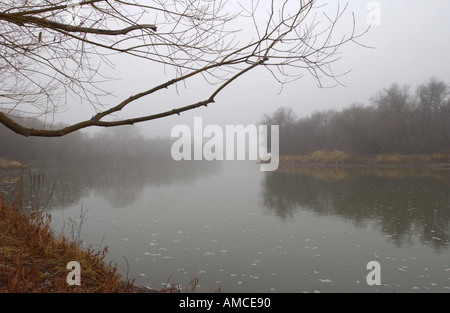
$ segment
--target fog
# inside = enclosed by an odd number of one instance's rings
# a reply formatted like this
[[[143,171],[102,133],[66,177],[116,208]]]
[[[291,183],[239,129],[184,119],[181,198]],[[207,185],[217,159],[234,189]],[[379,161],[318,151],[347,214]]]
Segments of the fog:
[[[0,97],[8,100],[0,104],[0,208],[7,212],[3,198],[27,214],[50,214],[52,231],[70,234],[80,243],[105,249],[104,260],[118,265],[119,272],[138,286],[157,291],[173,283],[185,291],[265,292],[448,292],[450,285],[450,66],[450,0],[349,0],[347,10],[334,29],[336,9],[347,2],[318,0],[327,14],[293,18],[280,9],[283,23],[272,25],[275,36],[256,36],[252,19],[227,21],[227,27],[242,29],[229,61],[211,61],[224,46],[209,47],[209,27],[197,28],[198,17],[176,11],[164,26],[146,16],[145,23],[155,23],[161,33],[145,32],[142,46],[157,53],[146,51],[142,58],[125,53],[108,56],[109,65],[97,57],[124,49],[110,46],[83,59],[84,49],[70,47],[54,59],[73,59],[85,73],[71,75],[71,65],[61,64],[62,69],[51,68],[57,76],[37,86],[39,100],[58,78],[57,71],[67,71],[68,81],[55,94],[67,98],[65,109],[55,114],[41,102],[21,99],[19,77],[13,65],[0,82]],[[19,266],[23,240],[12,239],[12,244],[0,245],[12,261],[5,268],[15,276],[0,275],[0,292],[17,283],[4,283],[10,276],[31,286],[26,274],[14,274],[10,266]],[[25,52],[29,45],[52,47],[54,52],[64,46],[57,37],[43,31],[34,35],[37,40],[31,45],[26,34],[19,38]],[[300,79],[282,85],[269,69],[266,51],[284,71],[284,79],[304,68]],[[370,284],[367,270],[374,261],[383,263],[382,283]],[[46,281],[35,285],[46,291],[47,276],[37,275],[42,268],[32,254],[23,253],[25,266],[38,264],[31,272]],[[20,29],[28,23],[8,12],[0,10],[0,22]],[[106,91],[102,107],[78,102],[91,96],[89,88]],[[184,37],[166,30],[185,18],[195,35]],[[174,70],[189,71],[196,67],[205,69],[173,86]],[[82,81],[98,68],[102,80],[85,89]],[[171,116],[140,123],[126,119],[153,116],[164,111]],[[21,106],[44,109],[43,115],[28,117]],[[150,4],[191,6],[195,1],[160,1]],[[4,47],[15,56],[15,29],[11,28],[11,40]],[[172,45],[181,49],[181,55],[157,54]],[[58,286],[65,282],[58,277],[66,264],[53,263]],[[45,76],[34,62],[23,72]],[[284,2],[260,0],[260,10],[271,3],[282,6]],[[324,29],[316,30],[310,19],[324,22]],[[202,47],[184,55],[184,46]],[[238,12],[237,1],[229,1],[231,11]],[[328,38],[327,25],[335,31],[325,43],[318,41]],[[2,94],[9,82],[12,96]],[[20,227],[0,227],[19,233]],[[1,41],[9,33],[0,28]],[[159,64],[176,60],[174,67]],[[332,55],[332,72],[326,67]],[[199,1],[215,6],[219,1]],[[137,37],[125,35],[135,45]],[[213,84],[201,75],[225,85]],[[94,16],[93,25],[104,21]],[[344,35],[358,41],[345,42]],[[266,22],[258,16],[255,24]],[[20,65],[23,51],[15,61]],[[255,47],[248,42],[257,37]],[[246,5],[259,2],[242,0]],[[133,125],[109,127],[120,123]],[[77,123],[80,128],[65,127]],[[275,163],[276,168],[262,169]],[[294,0],[289,5],[304,4]]]
[[[433,76],[445,81],[450,81],[450,63],[446,61],[450,47],[448,36],[450,28],[450,2],[443,0],[424,1],[416,0],[377,1],[381,5],[380,18],[380,25],[373,25],[368,32],[361,38],[360,42],[372,48],[366,48],[356,44],[345,45],[342,49],[341,59],[333,65],[335,73],[343,73],[351,71],[338,79],[345,85],[332,88],[318,88],[317,83],[307,72],[301,80],[285,85],[280,94],[281,87],[265,69],[261,68],[247,74],[229,86],[216,98],[216,103],[181,115],[143,123],[140,128],[147,137],[169,136],[173,126],[177,124],[192,125],[194,116],[202,116],[205,124],[251,124],[257,122],[262,114],[273,112],[281,105],[293,108],[296,115],[300,117],[309,115],[316,111],[334,109],[338,110],[348,107],[353,103],[368,103],[371,96],[377,91],[396,82],[414,87]],[[105,102],[115,104],[132,95],[171,78],[168,72],[161,66],[155,66],[143,61],[120,56],[113,60],[115,68],[104,67],[108,75],[122,79],[104,84],[103,88],[114,90],[114,97],[109,97]],[[190,80],[186,86],[179,85],[177,89],[172,88],[135,103],[122,112],[121,116],[131,117],[147,112],[156,112],[162,109],[173,108],[199,101],[207,97],[212,87],[202,81]],[[75,103],[65,112],[57,114],[56,119],[60,122],[73,123],[92,117],[93,109],[88,104],[80,105]],[[354,12],[358,30],[363,30],[368,26],[367,21],[370,11],[367,6],[370,1],[350,0],[348,10]],[[351,17],[347,16],[343,28],[351,25]],[[338,33],[347,31],[351,28],[340,29]],[[335,3],[331,3],[330,10],[335,8]]]

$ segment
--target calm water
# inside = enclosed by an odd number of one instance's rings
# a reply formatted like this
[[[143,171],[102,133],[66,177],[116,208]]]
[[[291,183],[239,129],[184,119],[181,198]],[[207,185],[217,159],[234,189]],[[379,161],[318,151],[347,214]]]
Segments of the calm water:
[[[45,187],[41,193],[48,193],[54,180],[57,184],[50,204],[54,227],[57,232],[72,230],[69,225],[83,211],[85,215],[80,234],[83,240],[95,246],[109,246],[108,260],[115,260],[123,272],[136,279],[136,284],[153,288],[162,288],[167,281],[186,287],[193,278],[199,278],[199,291],[210,292],[220,289],[225,292],[422,292],[450,292],[450,170],[399,170],[303,168],[282,168],[272,173],[261,173],[257,164],[244,162],[200,163],[191,162],[182,164],[158,165],[146,169],[116,167],[97,169],[45,169]],[[381,265],[381,286],[368,286],[366,281],[368,261],[378,261]],[[2,183],[3,190],[10,188],[12,184]]]

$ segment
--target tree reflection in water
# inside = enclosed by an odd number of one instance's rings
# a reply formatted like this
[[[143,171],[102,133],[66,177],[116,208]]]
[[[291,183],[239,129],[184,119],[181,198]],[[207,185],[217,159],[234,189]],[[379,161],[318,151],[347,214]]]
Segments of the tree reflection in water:
[[[76,166],[45,168],[33,170],[24,174],[23,178],[24,186],[23,190],[24,202],[23,209],[30,209],[30,195],[37,192],[30,185],[30,181],[38,176],[41,183],[39,189],[39,197],[46,199],[51,195],[48,209],[63,208],[76,205],[84,198],[92,194],[101,197],[112,207],[121,209],[132,205],[141,195],[145,187],[149,185],[164,186],[175,184],[188,184],[197,179],[216,172],[221,168],[216,165],[205,162],[186,162],[162,161],[144,166],[140,165],[126,164],[117,165],[111,164],[100,166]],[[16,183],[21,174],[14,173],[9,175],[4,175],[0,183],[0,189],[11,198],[15,198],[14,193],[17,193]],[[56,189],[52,192],[53,183]]]
[[[335,216],[351,221],[355,226],[363,228],[373,225],[383,233],[389,236],[396,246],[401,246],[405,244],[414,245],[417,239],[423,243],[431,246],[437,251],[448,248],[450,236],[449,232],[450,218],[450,170],[400,169],[329,168],[325,167],[310,168],[304,167],[284,167],[275,172],[267,173],[263,182],[263,197],[264,207],[270,212],[284,220],[293,219],[299,210],[311,211],[318,215]]]

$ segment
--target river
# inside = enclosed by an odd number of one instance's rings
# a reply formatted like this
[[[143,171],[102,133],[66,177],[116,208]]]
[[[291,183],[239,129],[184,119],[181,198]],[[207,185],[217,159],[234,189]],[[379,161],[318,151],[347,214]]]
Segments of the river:
[[[168,282],[179,285],[184,291],[198,277],[197,292],[254,292],[450,292],[450,171],[425,169],[314,168],[281,166],[277,172],[261,172],[259,165],[251,162],[183,163],[161,163],[145,167],[119,166],[47,168],[33,171],[31,177],[39,176],[41,188],[32,196],[39,204],[24,209],[33,210],[47,203],[46,198],[56,184],[46,211],[52,215],[52,225],[55,232],[79,238],[96,248],[108,247],[107,261],[115,261],[123,274],[136,279],[136,284],[151,289],[163,288]],[[367,263],[377,261],[381,268],[381,285],[368,286],[366,279],[368,274]],[[4,190],[11,189],[13,184],[4,179],[0,187]]]

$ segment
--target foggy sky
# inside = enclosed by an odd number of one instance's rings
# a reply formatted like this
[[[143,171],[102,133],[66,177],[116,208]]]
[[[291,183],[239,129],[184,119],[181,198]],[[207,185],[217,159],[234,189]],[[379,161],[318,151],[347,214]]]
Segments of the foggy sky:
[[[177,124],[192,125],[194,116],[202,116],[205,124],[249,124],[256,123],[263,113],[271,113],[281,106],[292,107],[299,118],[317,111],[333,109],[339,110],[355,103],[370,103],[369,99],[377,91],[394,83],[410,85],[413,89],[433,76],[450,83],[450,63],[448,59],[450,52],[450,0],[380,0],[381,8],[381,25],[374,25],[360,42],[375,49],[365,48],[352,43],[342,48],[341,60],[334,64],[335,73],[351,71],[339,80],[348,87],[339,86],[331,89],[317,89],[317,82],[306,72],[304,78],[285,86],[280,95],[280,86],[270,75],[267,70],[261,68],[247,74],[239,79],[217,96],[215,104],[188,112],[181,115],[143,123],[138,128],[147,136],[169,136],[173,126]],[[115,92],[115,97],[107,99],[114,105],[133,94],[140,92],[171,78],[165,77],[162,68],[133,59],[121,57],[115,60],[115,69],[107,69],[107,73],[123,79],[108,83]],[[130,117],[174,108],[200,101],[209,97],[208,86],[197,81],[189,81],[186,87],[179,85],[179,96],[173,88],[135,103],[126,109],[121,116]],[[68,111],[57,116],[58,121],[75,122],[90,118],[93,114],[92,108],[87,105],[73,104]],[[349,9],[355,13],[358,30],[367,28],[367,4],[371,1],[361,0],[349,0]]]

